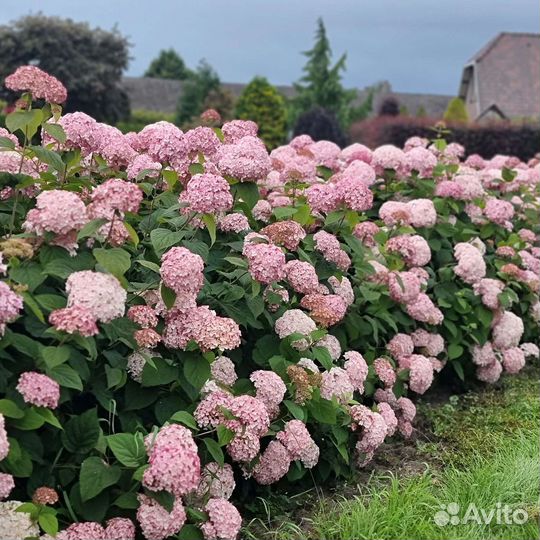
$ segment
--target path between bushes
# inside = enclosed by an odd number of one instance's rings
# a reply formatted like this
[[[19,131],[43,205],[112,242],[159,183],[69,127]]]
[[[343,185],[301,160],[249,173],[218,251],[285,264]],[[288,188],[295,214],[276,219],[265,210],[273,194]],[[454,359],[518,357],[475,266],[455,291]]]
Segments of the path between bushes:
[[[334,492],[318,497],[313,493],[297,496],[289,501],[260,500],[267,515],[253,520],[244,531],[245,539],[264,538],[272,540],[369,540],[378,539],[401,540],[514,540],[539,538],[540,465],[539,461],[540,411],[538,369],[531,367],[519,376],[505,378],[497,385],[483,390],[452,396],[443,402],[433,396],[420,402],[416,436],[413,440],[382,446],[374,463],[359,474],[356,484],[342,486]],[[466,523],[439,525],[434,521],[436,513],[441,524],[452,517],[449,512],[457,511],[457,519],[463,520],[467,514],[472,518],[483,510],[494,513],[490,523],[478,523],[472,520]],[[524,509],[529,519],[522,525],[504,523],[505,504],[510,515],[517,509]]]

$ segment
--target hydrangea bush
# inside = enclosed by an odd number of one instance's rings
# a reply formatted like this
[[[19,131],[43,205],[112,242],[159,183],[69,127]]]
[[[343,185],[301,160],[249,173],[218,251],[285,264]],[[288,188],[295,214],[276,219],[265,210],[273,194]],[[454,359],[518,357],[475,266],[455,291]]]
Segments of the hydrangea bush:
[[[416,411],[411,396],[424,393],[438,376],[495,383],[503,372],[514,374],[538,351],[540,256],[538,221],[540,166],[503,155],[486,160],[442,139],[410,139],[403,149],[388,145],[371,150],[357,143],[345,148],[302,135],[268,154],[252,121],[230,121],[219,129],[201,126],[185,133],[166,121],[127,135],[82,113],[60,114],[66,94],[61,82],[36,68],[22,67],[5,81],[8,87],[23,94],[0,132],[0,273],[0,393],[0,522],[4,538],[80,539],[236,539],[242,517],[233,503],[260,486],[336,478],[368,463],[385,439],[411,436]]]

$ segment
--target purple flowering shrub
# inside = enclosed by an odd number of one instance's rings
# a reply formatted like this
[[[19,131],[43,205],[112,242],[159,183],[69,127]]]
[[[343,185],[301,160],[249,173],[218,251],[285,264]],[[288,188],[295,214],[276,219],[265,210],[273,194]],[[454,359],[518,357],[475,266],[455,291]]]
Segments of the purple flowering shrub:
[[[10,88],[24,92],[0,133],[0,332],[0,501],[0,523],[11,537],[39,536],[65,539],[187,538],[236,539],[243,520],[235,504],[267,484],[332,480],[368,463],[385,439],[412,436],[416,409],[409,397],[426,392],[436,378],[453,374],[465,381],[495,382],[503,373],[517,373],[529,358],[538,357],[540,255],[538,222],[540,166],[505,156],[464,158],[464,148],[441,140],[410,139],[403,149],[388,145],[371,150],[357,143],[345,148],[302,135],[268,154],[252,121],[231,121],[216,129],[204,125],[184,133],[171,123],[159,122],[127,135],[82,113],[61,114],[62,84],[33,68],[9,77]],[[49,99],[43,108],[35,108],[32,98]]]

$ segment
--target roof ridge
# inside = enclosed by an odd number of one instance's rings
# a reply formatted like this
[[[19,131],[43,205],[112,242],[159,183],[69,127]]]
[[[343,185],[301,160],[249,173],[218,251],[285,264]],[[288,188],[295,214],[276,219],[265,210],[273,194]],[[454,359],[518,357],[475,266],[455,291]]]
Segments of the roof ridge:
[[[467,62],[468,64],[481,61],[495,46],[502,38],[506,36],[517,37],[523,37],[540,38],[540,33],[524,32],[518,32],[502,31],[492,38],[470,58]]]

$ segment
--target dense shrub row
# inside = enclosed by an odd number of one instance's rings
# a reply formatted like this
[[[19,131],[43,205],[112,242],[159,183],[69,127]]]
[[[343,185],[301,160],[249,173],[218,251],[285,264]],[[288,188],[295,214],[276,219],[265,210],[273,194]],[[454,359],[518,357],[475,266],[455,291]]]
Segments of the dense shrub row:
[[[469,154],[479,154],[486,158],[491,158],[499,154],[515,156],[520,159],[525,161],[532,158],[539,152],[540,126],[536,123],[516,125],[504,122],[498,122],[485,125],[466,125],[462,124],[450,125],[450,131],[446,137],[449,142],[455,142],[464,146]],[[355,124],[351,128],[351,140],[375,147],[380,145],[391,144],[402,147],[409,137],[415,136],[431,138],[433,134],[432,126],[436,123],[434,119],[406,117],[392,117],[386,116],[371,119]]]
[[[168,122],[159,122],[127,135],[82,113],[60,115],[65,92],[60,82],[34,67],[22,67],[4,82],[10,89],[24,93],[0,134],[1,228],[0,339],[0,499],[0,529],[4,538],[36,537],[70,539],[185,538],[234,539],[242,520],[232,502],[259,486],[338,478],[367,463],[384,439],[411,435],[416,408],[407,395],[425,393],[438,373],[491,382],[522,369],[527,356],[538,356],[540,250],[537,246],[540,168],[508,156],[463,158],[461,145],[410,138],[402,149],[386,145],[372,150],[356,143],[342,150],[336,144],[301,136],[268,154],[251,121],[230,121],[218,129],[200,126],[184,133]],[[202,119],[217,120],[211,110]]]

